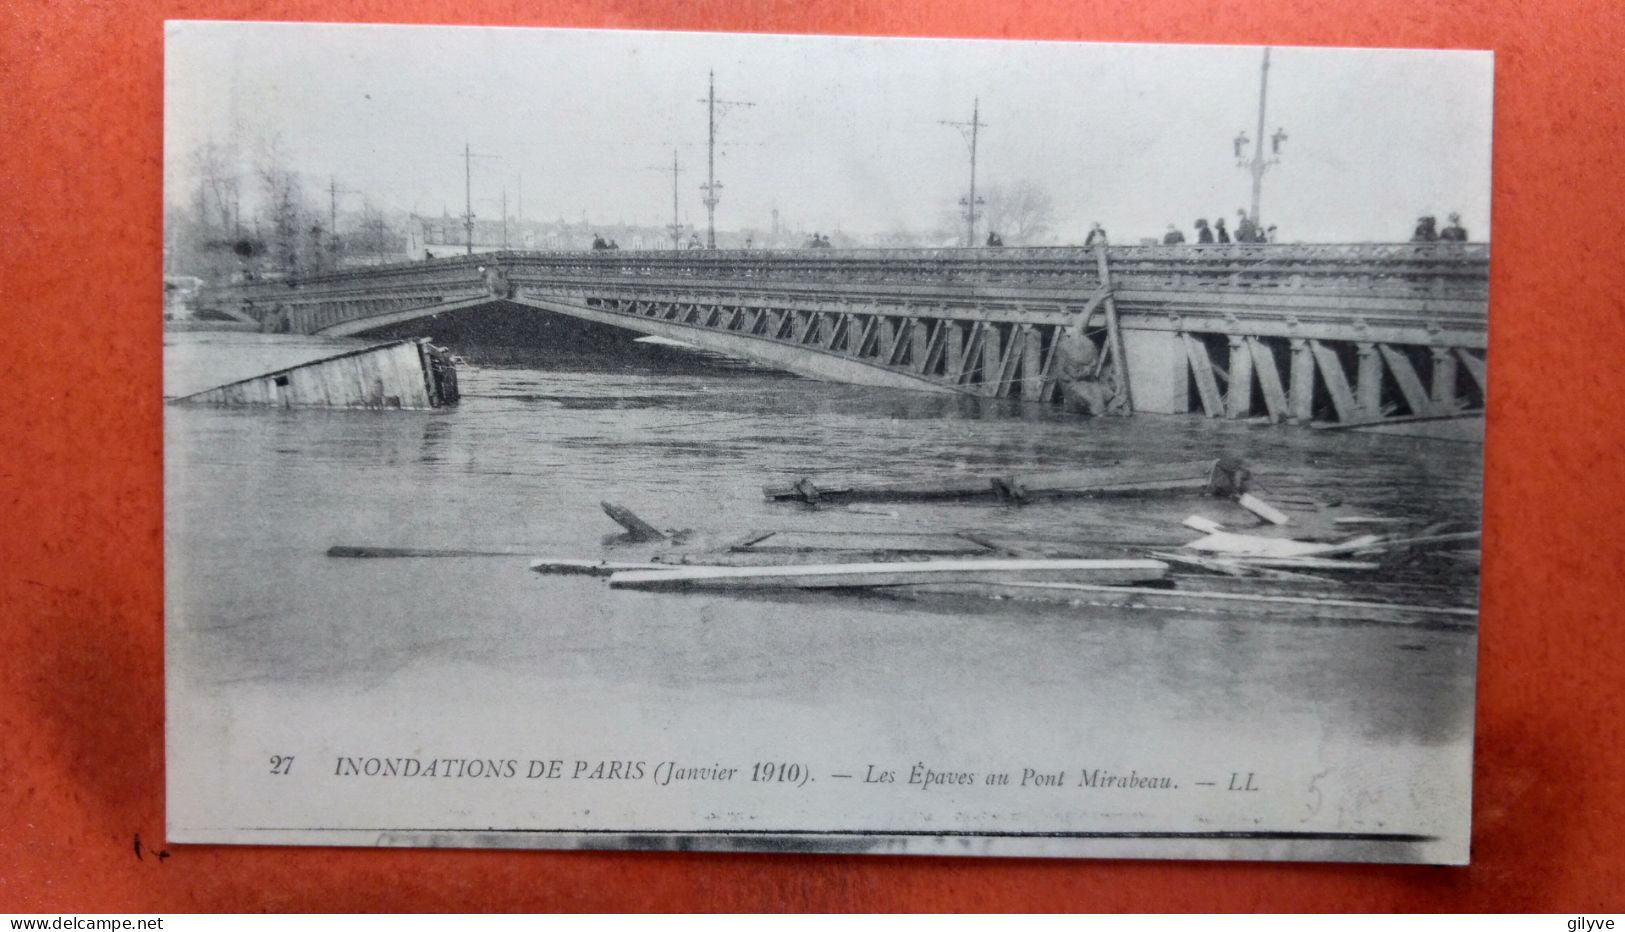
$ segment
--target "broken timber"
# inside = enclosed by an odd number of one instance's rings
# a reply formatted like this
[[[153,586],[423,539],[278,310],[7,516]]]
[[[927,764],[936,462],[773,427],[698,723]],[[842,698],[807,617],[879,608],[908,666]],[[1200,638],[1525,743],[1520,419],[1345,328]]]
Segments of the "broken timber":
[[[846,502],[912,502],[984,499],[1021,502],[1043,498],[1133,496],[1191,492],[1232,495],[1244,490],[1246,472],[1230,461],[1162,466],[1117,466],[1025,475],[974,477],[889,484],[861,485],[849,482],[818,485],[806,478],[790,484],[765,486],[764,494],[768,501],[796,501],[811,504],[827,501]]]
[[[455,365],[447,352],[425,339],[407,339],[358,349],[207,389],[176,399],[177,403],[290,407],[321,407],[426,409],[455,405],[459,399]]]
[[[626,537],[632,542],[651,542],[669,539],[669,535],[644,521],[629,509],[616,504],[605,501],[600,504],[603,512],[626,531]]]
[[[610,579],[611,588],[659,589],[800,589],[863,588],[938,583],[1033,581],[1128,583],[1156,580],[1167,574],[1168,564],[1150,559],[1091,560],[1081,559],[1038,560],[1016,559],[983,559],[979,560],[936,560],[913,563],[846,563],[788,566],[740,567],[695,567],[617,572]]]

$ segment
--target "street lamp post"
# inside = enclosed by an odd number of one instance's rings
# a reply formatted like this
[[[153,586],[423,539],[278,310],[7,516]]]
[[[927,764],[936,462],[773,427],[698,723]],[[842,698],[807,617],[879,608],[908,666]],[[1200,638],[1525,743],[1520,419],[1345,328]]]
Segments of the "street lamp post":
[[[1262,61],[1256,135],[1251,141],[1244,130],[1237,135],[1233,142],[1234,152],[1239,166],[1250,170],[1252,180],[1251,221],[1262,232],[1261,203],[1262,182],[1266,169],[1270,166],[1278,164],[1281,145],[1288,137],[1280,127],[1269,137],[1272,149],[1267,157],[1264,150],[1266,111],[1270,49],[1265,47]],[[1244,158],[1243,153],[1250,142],[1255,146],[1251,158]]]

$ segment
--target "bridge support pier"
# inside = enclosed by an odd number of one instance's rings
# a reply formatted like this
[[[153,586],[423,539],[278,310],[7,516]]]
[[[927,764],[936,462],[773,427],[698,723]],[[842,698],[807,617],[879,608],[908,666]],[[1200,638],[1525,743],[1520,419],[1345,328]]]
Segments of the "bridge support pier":
[[[1455,352],[1450,347],[1432,347],[1431,400],[1437,410],[1448,412],[1456,408],[1456,394],[1457,364]]]
[[[1244,419],[1250,415],[1253,402],[1253,358],[1245,337],[1229,336],[1229,377],[1226,398],[1226,417],[1232,419]]]
[[[1381,398],[1383,362],[1374,344],[1363,342],[1357,344],[1357,370],[1356,391],[1359,416],[1366,419],[1373,419],[1381,416]]]
[[[1182,414],[1191,410],[1187,370],[1189,363],[1184,336],[1178,332],[1124,329],[1122,333],[1125,359],[1135,411],[1147,413]]]
[[[1290,419],[1296,424],[1307,425],[1312,421],[1314,408],[1315,362],[1309,340],[1301,338],[1291,338],[1289,342],[1290,352],[1290,378],[1289,401]]]

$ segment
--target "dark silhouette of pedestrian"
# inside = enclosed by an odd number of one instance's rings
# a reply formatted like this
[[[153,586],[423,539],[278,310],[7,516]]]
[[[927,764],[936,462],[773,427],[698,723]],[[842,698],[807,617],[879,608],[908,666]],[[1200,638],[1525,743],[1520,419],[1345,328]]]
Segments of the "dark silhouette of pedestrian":
[[[1106,232],[1097,220],[1092,226],[1086,238],[1084,245],[1086,246],[1107,245],[1108,241]]]
[[[1002,238],[995,232],[990,231],[985,244],[989,247],[1001,247],[1005,245]]]
[[[1183,244],[1185,240],[1184,234],[1173,224],[1169,224],[1166,232],[1163,237],[1162,242],[1165,245],[1172,245]]]
[[[1237,209],[1238,218],[1235,233],[1235,241],[1239,243],[1252,243],[1260,241],[1259,231],[1255,223],[1248,215],[1245,209]]]
[[[1214,243],[1214,235],[1205,218],[1195,220],[1195,226],[1198,244],[1210,244]]]
[[[1436,227],[1436,218],[1429,216],[1421,216],[1418,221],[1411,238],[1412,243],[1432,242],[1437,241],[1439,237]]]
[[[1461,225],[1459,213],[1452,212],[1448,215],[1449,225],[1439,232],[1438,238],[1442,241],[1459,242],[1468,242],[1468,231]]]
[[[1228,244],[1232,242],[1231,237],[1225,225],[1225,221],[1223,217],[1218,217],[1214,222],[1213,233],[1218,244]]]

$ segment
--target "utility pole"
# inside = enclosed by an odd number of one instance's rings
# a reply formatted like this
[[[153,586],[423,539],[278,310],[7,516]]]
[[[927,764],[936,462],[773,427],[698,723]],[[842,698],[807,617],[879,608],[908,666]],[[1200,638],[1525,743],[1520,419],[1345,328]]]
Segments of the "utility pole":
[[[967,225],[966,243],[967,247],[974,247],[976,243],[976,226],[978,207],[985,202],[976,196],[976,167],[979,130],[985,127],[979,120],[979,97],[974,99],[972,120],[968,122],[958,121],[938,121],[943,125],[950,126],[960,131],[969,145],[970,157],[970,176],[968,196],[960,199]]]
[[[679,182],[681,170],[679,164],[678,150],[674,148],[673,152],[672,173],[673,179],[672,212],[672,222],[669,228],[672,238],[673,250],[681,249],[681,239],[682,227],[679,215]]]
[[[329,191],[330,195],[330,225],[328,231],[328,249],[330,257],[336,267],[339,260],[339,249],[340,241],[338,236],[336,215],[337,199],[340,194],[348,194],[361,193],[352,189],[342,189],[337,187],[336,176],[330,175]]]
[[[471,162],[473,158],[498,158],[498,156],[472,153],[469,145],[465,140],[465,207],[464,224],[466,232],[466,255],[473,256],[474,222],[475,216],[472,209],[471,184]]]
[[[1249,141],[1244,130],[1238,134],[1233,144],[1238,166],[1249,169],[1252,179],[1251,219],[1260,232],[1264,229],[1261,216],[1261,194],[1263,177],[1267,168],[1278,163],[1281,145],[1288,137],[1280,127],[1270,136],[1271,152],[1267,158],[1264,151],[1267,95],[1270,50],[1267,46],[1263,52],[1261,70],[1258,114],[1253,156],[1249,159],[1243,159],[1242,153]]]
[[[707,208],[708,220],[707,249],[715,249],[715,209],[720,199],[721,183],[715,179],[715,147],[718,111],[719,105],[724,113],[730,108],[755,106],[752,102],[717,100],[715,93],[714,70],[710,70],[708,96],[700,101],[708,106],[708,170],[707,183],[701,187],[705,194],[703,202]]]
[[[330,176],[330,223],[329,232],[331,236],[337,237],[336,209],[337,197],[341,194],[347,194],[360,193],[352,189],[341,189],[337,187],[336,176]]]
[[[508,239],[508,220],[507,197],[506,187],[503,187],[501,202],[503,230],[502,240],[503,244],[503,250],[507,251],[509,246]]]

